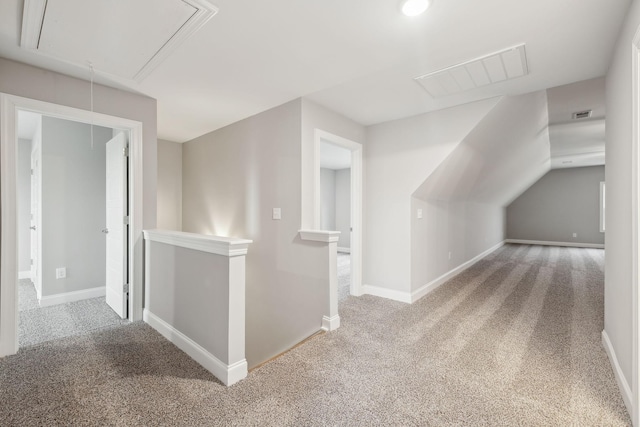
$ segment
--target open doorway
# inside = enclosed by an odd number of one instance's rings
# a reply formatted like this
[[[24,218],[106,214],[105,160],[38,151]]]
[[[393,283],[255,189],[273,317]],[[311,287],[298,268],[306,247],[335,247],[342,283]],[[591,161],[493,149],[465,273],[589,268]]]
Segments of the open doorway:
[[[126,293],[122,286],[127,283],[127,165],[126,158],[127,132],[120,130],[52,117],[28,111],[18,111],[17,169],[18,235],[18,312],[18,346],[22,347],[120,325],[127,316]]]
[[[129,136],[129,156],[122,162],[127,165],[128,175],[128,215],[119,219],[127,222],[123,232],[128,236],[128,244],[122,249],[127,259],[126,274],[126,282],[120,288],[121,292],[129,294],[128,303],[123,303],[126,307],[128,319],[132,321],[141,320],[143,307],[142,258],[142,227],[143,219],[142,166],[143,158],[142,147],[143,143],[141,122],[7,94],[0,94],[0,160],[2,164],[0,170],[0,201],[3,208],[1,218],[2,233],[0,237],[0,357],[15,354],[18,350],[18,325],[19,321],[18,288],[19,267],[18,256],[18,187],[17,180],[18,130],[17,128],[19,111],[28,111],[55,118],[120,130]],[[77,235],[81,234],[83,230],[78,230]]]
[[[337,252],[338,300],[339,304],[350,295],[351,277],[351,151],[343,147],[334,144],[322,138],[320,149],[320,229],[328,231],[340,231]]]
[[[314,131],[314,228],[319,230],[332,228],[336,231],[342,231],[338,245],[338,293],[330,295],[331,305],[337,307],[338,299],[344,299],[349,295],[358,296],[362,295],[362,145],[358,143],[319,129]],[[332,218],[331,208],[325,207],[325,224],[323,224],[322,188],[323,174],[325,177],[333,175],[334,201],[333,210],[337,200],[339,205],[339,212],[335,211],[334,224],[327,223],[326,218]],[[332,183],[324,186],[325,190],[330,194]],[[322,171],[328,169],[334,172]],[[324,151],[325,160],[322,160]]]

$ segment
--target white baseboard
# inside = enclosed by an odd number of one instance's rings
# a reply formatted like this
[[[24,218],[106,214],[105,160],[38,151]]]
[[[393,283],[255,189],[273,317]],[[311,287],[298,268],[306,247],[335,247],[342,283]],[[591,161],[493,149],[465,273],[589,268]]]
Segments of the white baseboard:
[[[602,330],[602,343],[613,369],[615,377],[623,398],[624,402],[629,414],[633,414],[632,405],[632,397],[633,395],[630,387],[626,379],[618,362],[617,356],[606,331]]]
[[[337,252],[342,253],[349,253],[351,252],[350,248],[340,247],[338,247],[337,250]]]
[[[40,307],[46,307],[66,303],[105,296],[106,290],[105,286],[76,291],[45,296],[42,296],[39,300]]]
[[[602,244],[581,243],[575,242],[566,242],[544,241],[529,240],[515,239],[507,239],[504,243],[517,244],[534,245],[551,246],[568,247],[589,248],[604,249],[606,245]]]
[[[362,293],[393,300],[405,303],[411,303],[411,294],[408,292],[404,292],[365,284],[362,287]]]
[[[322,329],[327,332],[335,330],[339,328],[340,326],[340,319],[339,315],[336,315],[332,317],[323,316],[322,321]]]
[[[26,279],[30,279],[31,281],[31,271],[20,271],[18,274],[18,279],[21,280]]]
[[[452,278],[459,274],[504,245],[506,243],[503,241],[485,251],[468,261],[453,269],[418,289],[411,294],[411,303],[415,302],[434,290]]]
[[[210,372],[226,385],[229,386],[245,378],[248,372],[248,366],[245,359],[230,365],[225,364],[194,341],[157,316],[146,309],[143,310],[143,320],[147,323],[162,335]]]

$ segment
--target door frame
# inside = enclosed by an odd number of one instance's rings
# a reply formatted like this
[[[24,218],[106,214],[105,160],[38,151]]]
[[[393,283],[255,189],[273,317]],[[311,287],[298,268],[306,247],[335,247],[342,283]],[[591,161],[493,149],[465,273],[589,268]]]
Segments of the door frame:
[[[363,295],[362,286],[362,238],[363,234],[362,205],[363,161],[363,146],[359,143],[319,129],[314,129],[314,150],[313,154],[314,160],[313,184],[314,192],[313,229],[321,230],[321,220],[320,159],[320,148],[323,140],[351,151],[351,224],[352,229],[351,240],[351,275],[350,294],[356,296]]]
[[[129,195],[130,217],[129,242],[129,276],[130,280],[129,319],[133,321],[142,319],[143,300],[142,263],[134,263],[134,250],[135,242],[142,239],[143,221],[143,197],[142,186],[143,158],[142,154],[143,138],[143,126],[141,122],[75,108],[8,94],[0,93],[0,202],[2,207],[0,221],[0,357],[15,354],[18,350],[18,292],[17,235],[16,231],[17,221],[17,126],[18,110],[25,110],[52,117],[123,130],[129,132]]]

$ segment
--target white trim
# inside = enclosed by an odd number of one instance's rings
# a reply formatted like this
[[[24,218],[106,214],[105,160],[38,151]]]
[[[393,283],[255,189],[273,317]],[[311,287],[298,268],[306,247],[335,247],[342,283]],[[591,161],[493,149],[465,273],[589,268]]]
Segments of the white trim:
[[[337,250],[340,253],[350,253],[352,249],[343,247],[338,247]]]
[[[38,42],[42,26],[46,5],[46,0],[25,0],[23,10],[22,30],[21,33],[20,46],[26,49],[36,50],[38,46]]]
[[[412,298],[411,293],[407,292],[399,291],[365,284],[362,288],[363,294],[367,294],[392,300],[410,304],[412,302]]]
[[[340,231],[309,230],[299,230],[300,238],[307,241],[313,241],[329,243],[338,242],[340,234]]]
[[[143,233],[146,240],[185,248],[229,257],[247,255],[248,247],[252,240],[205,235],[200,234],[183,232],[154,229],[155,230],[144,230]]]
[[[607,354],[613,369],[615,377],[626,407],[629,412],[632,413],[631,409],[632,407],[631,403],[633,396],[631,389],[624,375],[620,366],[614,349],[606,331],[602,330],[602,344]]]
[[[31,280],[31,271],[29,270],[27,271],[22,271],[18,273],[18,279],[21,280],[27,279]]]
[[[313,193],[314,197],[313,212],[313,228],[320,229],[320,148],[323,140],[351,151],[351,224],[352,228],[351,235],[351,280],[350,291],[351,295],[358,296],[363,294],[362,273],[362,259],[363,247],[362,240],[363,218],[362,209],[363,203],[362,199],[363,187],[363,148],[362,144],[328,132],[315,128],[314,133],[313,160]]]
[[[248,366],[245,359],[230,365],[225,364],[194,341],[145,308],[143,312],[143,320],[171,342],[210,372],[226,385],[229,386],[245,378],[248,372]]]
[[[468,261],[464,263],[444,274],[415,291],[411,295],[411,302],[414,303],[449,280],[472,266],[479,261],[498,249],[504,246],[505,242],[503,241],[492,247]]]
[[[331,317],[325,316],[323,316],[322,321],[322,330],[329,332],[329,331],[333,331],[339,328],[340,326],[340,319],[339,315],[335,315]]]
[[[51,117],[94,124],[100,126],[128,131],[130,140],[129,175],[130,203],[129,267],[130,287],[129,310],[129,320],[136,321],[142,319],[143,272],[142,241],[143,215],[143,126],[141,122],[109,115],[22,97],[0,92],[0,204],[3,208],[1,217],[0,254],[0,357],[16,353],[18,349],[17,324],[18,313],[16,288],[18,275],[17,271],[16,200],[16,184],[17,162],[16,156],[17,132],[17,110],[31,111]]]
[[[567,242],[545,241],[528,240],[516,239],[506,239],[505,243],[512,244],[536,245],[549,246],[567,247],[588,248],[604,249],[606,245],[602,244],[581,243],[575,242]]]
[[[605,206],[606,198],[605,200],[606,194],[606,186],[604,181],[600,183],[600,196],[599,203],[600,211],[599,222],[599,226],[600,232],[604,233],[605,231],[606,220],[605,219],[606,211]]]
[[[40,307],[45,307],[93,298],[104,297],[106,293],[106,287],[104,286],[93,288],[45,296],[42,296],[39,301]]]

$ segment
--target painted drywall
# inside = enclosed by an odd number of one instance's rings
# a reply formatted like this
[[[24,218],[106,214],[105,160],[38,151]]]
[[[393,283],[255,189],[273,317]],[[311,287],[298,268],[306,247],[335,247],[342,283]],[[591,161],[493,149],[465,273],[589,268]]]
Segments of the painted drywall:
[[[320,175],[320,207],[321,211],[320,214],[321,230],[336,231],[336,174],[334,170],[325,168],[321,168]]]
[[[94,111],[141,122],[143,127],[142,158],[143,167],[142,174],[142,196],[143,202],[142,215],[143,227],[149,229],[155,228],[157,207],[156,196],[157,172],[157,105],[156,100],[145,96],[95,84],[93,89]],[[24,64],[0,58],[0,92],[23,97],[86,110],[91,110],[90,82]],[[134,239],[134,260],[138,277],[135,278],[136,283],[142,283],[143,259],[143,236],[141,232]]]
[[[42,243],[42,297],[105,286],[106,266],[106,247],[104,230],[106,223],[106,166],[105,144],[112,138],[112,129],[93,126],[93,148],[91,144],[91,125],[43,116],[42,121],[41,193]],[[66,278],[56,280],[56,268],[66,267]]]
[[[229,363],[228,335],[229,331],[229,261],[228,257],[156,242],[149,242],[147,256],[150,261],[147,280],[149,288],[145,294],[145,309],[188,337],[224,363]]]
[[[368,127],[364,152],[365,171],[364,188],[363,284],[409,293],[412,287],[411,274],[411,241],[412,196],[415,191],[496,104],[500,99],[492,99]]]
[[[338,246],[340,248],[350,249],[351,245],[350,243],[351,213],[351,168],[346,169],[340,169],[335,171],[335,181],[336,231],[340,231]]]
[[[249,367],[254,366],[286,350],[320,329],[322,320],[329,298],[328,246],[322,243],[301,241],[298,233],[301,221],[301,100],[298,99],[185,143],[183,149],[183,231],[223,236],[253,239],[246,258],[246,354]],[[281,220],[272,220],[272,208],[281,208]]]
[[[314,138],[315,130],[318,129],[363,145],[365,141],[365,127],[337,113],[307,99],[303,98],[301,102],[302,106],[301,127],[301,160],[302,164],[301,177],[301,229],[314,229],[314,223],[314,170],[315,166],[313,157],[314,149]]]
[[[605,302],[605,320],[604,329],[611,343],[621,370],[628,384],[632,386],[632,321],[632,287],[638,285],[633,283],[632,222],[639,219],[632,217],[631,203],[633,199],[632,146],[636,143],[632,141],[633,118],[632,105],[632,46],[634,35],[640,25],[640,2],[634,1],[629,9],[616,46],[606,80],[606,109],[607,113],[606,134],[606,167],[605,174],[607,186],[606,203],[606,219]]]
[[[434,171],[414,193],[412,216],[412,291],[416,290],[500,243],[505,239],[506,206],[546,173],[550,167],[550,143],[545,127],[548,115],[546,91],[511,97],[503,97]],[[422,218],[418,218],[418,209],[422,209]]]
[[[158,166],[157,189],[157,228],[161,229],[178,231],[182,231],[182,144],[163,140],[158,140]]]
[[[600,182],[605,181],[605,166],[600,166],[584,167],[553,170],[549,172],[507,207],[507,238],[512,239],[599,244],[604,244],[604,233],[600,231]],[[577,237],[573,237],[573,233],[577,233]]]
[[[17,162],[17,188],[18,208],[17,212],[18,216],[17,220],[18,258],[18,272],[30,272],[31,246],[31,231],[29,227],[31,226],[31,140],[19,139],[18,143]]]

